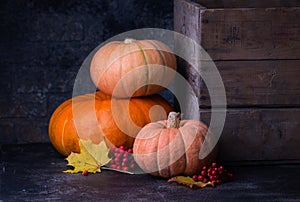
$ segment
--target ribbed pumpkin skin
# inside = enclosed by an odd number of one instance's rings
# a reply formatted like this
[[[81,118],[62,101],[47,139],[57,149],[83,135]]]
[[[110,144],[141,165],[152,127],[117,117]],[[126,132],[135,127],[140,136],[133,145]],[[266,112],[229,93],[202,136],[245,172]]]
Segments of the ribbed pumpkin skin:
[[[155,176],[159,176],[164,178],[168,178],[179,175],[193,175],[200,171],[203,166],[212,163],[216,156],[216,148],[204,159],[199,160],[199,154],[204,138],[208,134],[207,126],[202,123],[202,122],[194,120],[182,120],[179,128],[166,128],[166,121],[160,121],[148,124],[139,132],[135,140],[133,150],[134,158],[138,165],[142,168],[144,172],[149,173]],[[190,145],[188,149],[186,145]]]
[[[90,74],[93,81],[99,90],[109,95],[113,95],[114,97],[123,98],[145,96],[157,93],[165,88],[161,86],[168,86],[172,80],[175,74],[175,72],[169,69],[176,70],[176,58],[170,51],[169,47],[161,42],[156,40],[136,40],[129,43],[126,43],[122,41],[114,41],[107,44],[97,50],[91,62],[90,69]],[[117,84],[122,78],[122,81],[119,87],[115,89]],[[125,80],[126,74],[131,71],[130,75]],[[158,84],[160,85],[151,85],[154,83]]]
[[[111,97],[99,92],[95,94],[88,94],[75,97],[66,101],[59,106],[52,115],[50,121],[48,130],[50,140],[53,145],[62,155],[66,156],[73,152],[80,152],[80,150],[78,142],[79,138],[86,139],[90,138],[96,144],[104,139],[109,145],[119,146],[123,145],[129,148],[133,146],[134,138],[138,132],[137,128],[131,127],[128,116],[126,114],[127,100],[114,100],[115,106],[118,109],[115,115],[118,118],[122,128],[127,126],[127,130],[131,136],[126,135],[125,133],[121,131],[114,120],[111,108],[112,102]],[[129,109],[130,117],[137,126],[142,127],[154,120],[161,120],[166,118],[166,114],[152,111],[151,121],[149,115],[149,111],[153,105],[158,105],[165,109],[168,114],[172,109],[171,107],[164,99],[157,95],[152,96],[139,98],[132,98],[129,102]]]

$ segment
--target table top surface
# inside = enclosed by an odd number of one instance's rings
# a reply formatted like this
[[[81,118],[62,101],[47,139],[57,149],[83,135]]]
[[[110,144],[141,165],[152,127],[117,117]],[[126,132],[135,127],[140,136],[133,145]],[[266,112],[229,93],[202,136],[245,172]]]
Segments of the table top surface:
[[[26,145],[11,145],[0,146],[1,150],[0,160],[0,201],[111,201],[200,201],[204,200],[211,201],[253,200],[266,201],[300,201],[300,165],[281,165],[231,166],[229,169],[235,173],[235,181],[221,184],[213,188],[211,187],[195,189],[191,189],[185,186],[167,182],[167,180],[151,176],[147,174],[133,175],[104,170],[100,173],[84,176],[81,174],[71,174],[63,173],[67,168],[67,163],[62,156],[57,153],[50,144],[30,144]]]

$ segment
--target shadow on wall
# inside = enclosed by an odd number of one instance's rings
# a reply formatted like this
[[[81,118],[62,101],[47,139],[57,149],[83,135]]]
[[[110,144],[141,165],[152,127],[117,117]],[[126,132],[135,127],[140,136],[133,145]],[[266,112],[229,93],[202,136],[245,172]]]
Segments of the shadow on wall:
[[[74,80],[81,65],[86,56],[97,46],[102,42],[117,34],[134,29],[150,27],[173,29],[173,1],[167,0],[91,0],[84,1],[74,0],[2,0],[0,4],[0,58],[1,71],[0,78],[0,144],[8,144],[38,142],[49,142],[47,131],[49,118],[56,107],[65,100],[71,97]]]

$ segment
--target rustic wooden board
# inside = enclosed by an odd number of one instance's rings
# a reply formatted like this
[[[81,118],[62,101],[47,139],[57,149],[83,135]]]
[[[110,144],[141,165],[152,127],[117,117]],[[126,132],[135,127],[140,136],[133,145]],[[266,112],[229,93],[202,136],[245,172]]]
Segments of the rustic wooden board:
[[[300,6],[300,4],[299,0],[251,0],[247,1],[247,0],[201,0],[194,0],[194,2],[196,2],[206,7],[211,9],[212,8],[256,8],[285,7],[293,7]]]
[[[230,107],[260,106],[258,107],[281,107],[300,106],[300,60],[274,60],[272,61],[268,60],[266,61],[220,61],[215,63],[219,71],[224,83],[226,93],[227,105]],[[200,107],[210,107],[210,96],[207,89],[202,81],[197,85],[202,87],[200,89],[199,104]],[[202,71],[205,71],[205,63],[203,63]],[[218,85],[216,88],[211,90],[218,90]]]
[[[174,27],[175,31],[179,32],[193,39],[196,43],[200,44],[201,29],[199,28],[200,10],[203,9],[200,5],[191,1],[174,0]],[[177,59],[177,70],[189,83],[192,87],[198,98],[200,95],[200,77],[191,65],[181,58],[179,56]],[[186,45],[183,45],[181,40],[175,39],[175,49],[182,52],[178,55],[184,55],[190,58],[192,57],[190,49],[194,49],[194,47],[189,47],[189,49],[181,47],[186,47]],[[184,102],[186,103],[186,106],[192,105],[193,99],[191,98],[191,94],[185,96]],[[181,92],[187,90],[182,88],[181,84],[175,83],[175,89],[179,89]],[[179,105],[175,101],[176,108],[180,109]],[[189,113],[187,116],[191,117]],[[181,106],[181,108],[186,108],[184,107]]]
[[[300,59],[300,7],[294,7],[292,8],[246,9],[213,9],[201,10],[200,22],[199,26],[201,30],[201,44],[210,55],[213,60],[246,60],[269,59]]]
[[[232,107],[257,106],[264,106],[268,107],[277,106],[300,106],[300,84],[299,80],[300,68],[300,21],[295,22],[296,17],[300,14],[300,10],[295,8],[277,9],[206,9],[194,2],[187,0],[175,0],[174,29],[192,38],[198,43],[204,44],[214,59],[218,59],[215,62],[223,79],[227,96],[228,105]],[[221,36],[226,35],[226,30],[222,30],[222,26],[212,25],[220,19],[229,21],[238,16],[240,22],[252,16],[254,21],[263,16],[270,20],[278,22],[288,22],[289,25],[294,22],[295,27],[290,30],[283,27],[276,27],[277,31],[285,32],[290,34],[281,36],[290,39],[287,41],[282,38],[281,43],[275,45],[276,40],[270,36],[265,35],[262,31],[250,29],[248,31],[261,35],[261,42],[256,41],[259,47],[257,48],[246,49],[242,44],[241,40],[233,41],[234,44],[224,43],[219,40]],[[197,74],[189,64],[179,59],[178,70],[185,78],[190,83],[199,99],[199,107],[210,107],[210,100],[207,90]],[[238,30],[239,39],[245,39],[245,35]],[[200,66],[205,72],[205,61]],[[192,47],[187,50],[181,50],[188,52],[192,53]],[[218,32],[219,36],[214,36],[210,34]],[[264,45],[260,45],[264,42],[268,45],[268,49]],[[255,16],[255,13],[262,15],[259,17]],[[181,42],[177,42],[179,48]],[[213,26],[215,30],[210,30]],[[260,38],[254,36],[256,40]],[[293,44],[291,40],[296,40]],[[291,60],[286,60],[289,58],[294,58]],[[206,18],[207,22],[202,19]],[[280,16],[277,15],[283,12]],[[209,46],[214,47],[209,49]],[[282,60],[277,58],[284,58]]]
[[[174,0],[174,29],[194,40],[205,48],[215,62],[223,80],[227,96],[228,109],[225,125],[220,141],[220,159],[227,161],[287,160],[300,161],[300,151],[298,147],[300,143],[300,84],[300,27],[300,7],[280,8],[241,8],[229,9],[230,6],[222,5],[227,9],[208,9],[192,0]],[[200,76],[193,72],[193,68],[183,60],[178,60],[178,70],[192,86],[199,99],[199,105],[201,118],[204,122],[209,123],[210,117],[210,97]],[[206,61],[197,64],[201,67],[202,73],[207,73]],[[187,50],[181,50],[192,55],[193,46]],[[192,97],[186,94],[187,101]],[[274,0],[275,3],[279,6],[278,1]],[[214,86],[217,91],[219,86]]]
[[[223,132],[219,141],[219,156],[221,160],[228,161],[239,161],[262,160],[300,160],[300,151],[299,147],[300,143],[300,108],[288,109],[256,109],[228,109],[226,120]],[[209,124],[210,120],[210,112],[206,110],[201,110],[201,118],[205,123]]]
[[[213,60],[248,60],[281,59],[300,59],[300,7],[264,8],[247,8],[225,9],[208,9],[195,2],[188,0],[174,0],[174,29],[201,44],[204,49],[208,52]]]
[[[200,10],[205,8],[198,4],[188,0],[189,1],[178,0],[174,0],[174,30],[187,36],[194,40],[195,40],[196,43],[200,44],[201,32],[201,30],[199,26],[200,22]]]

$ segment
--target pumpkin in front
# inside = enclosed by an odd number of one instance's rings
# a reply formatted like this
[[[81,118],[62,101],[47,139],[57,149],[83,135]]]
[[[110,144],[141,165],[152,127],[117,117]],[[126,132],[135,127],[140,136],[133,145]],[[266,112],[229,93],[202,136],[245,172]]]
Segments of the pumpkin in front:
[[[162,98],[158,95],[154,95],[140,98],[122,99],[111,99],[111,97],[101,92],[97,92],[94,94],[88,94],[75,97],[64,102],[55,110],[51,117],[48,130],[50,140],[53,145],[62,155],[66,156],[73,152],[80,152],[79,143],[78,144],[79,138],[84,139],[90,139],[96,144],[103,140],[105,140],[108,145],[123,146],[130,148],[132,147],[135,138],[141,127],[152,121],[156,120],[156,121],[164,119],[168,113],[172,110],[172,107]]]
[[[173,112],[169,114],[168,121],[159,121],[150,123],[143,127],[136,137],[133,149],[134,159],[144,172],[157,176],[168,178],[179,175],[192,175],[200,171],[203,166],[212,163],[216,157],[216,147],[212,148],[208,155],[204,159],[199,159],[199,155],[203,145],[204,141],[211,141],[211,136],[206,125],[200,121],[194,120],[184,120],[180,121],[180,114]]]
[[[96,51],[92,59],[90,67],[90,75],[92,80],[99,90],[114,97],[123,98],[145,96],[158,93],[170,84],[175,75],[176,65],[176,60],[175,56],[167,45],[157,40],[142,40],[126,39],[123,41],[113,41],[106,44]]]

